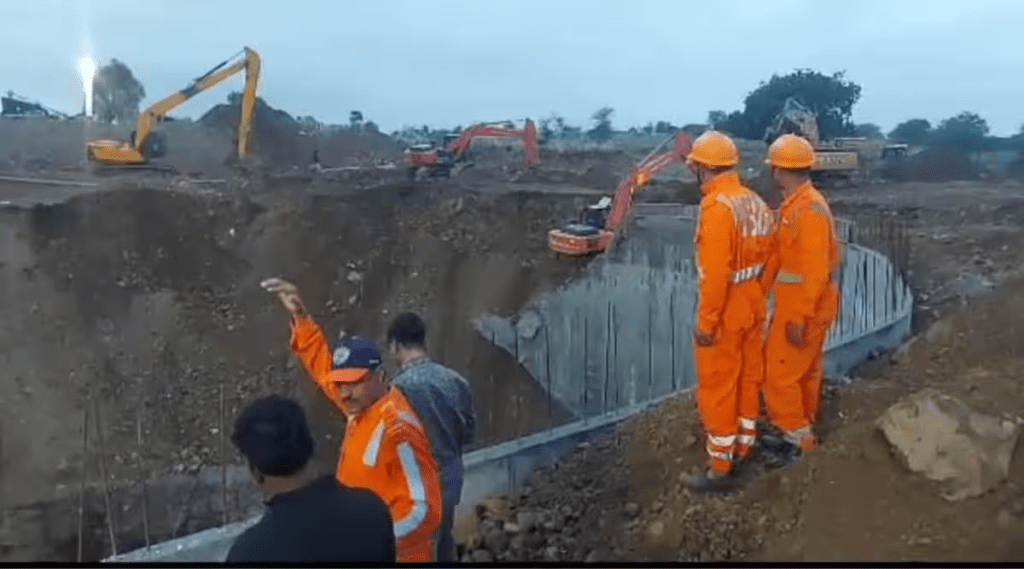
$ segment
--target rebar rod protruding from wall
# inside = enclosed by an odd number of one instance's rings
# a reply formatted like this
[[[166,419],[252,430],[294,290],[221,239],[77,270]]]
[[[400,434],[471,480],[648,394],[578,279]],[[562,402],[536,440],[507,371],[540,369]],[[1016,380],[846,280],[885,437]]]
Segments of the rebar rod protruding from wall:
[[[106,519],[112,553],[112,555],[117,555],[118,551],[113,519],[113,511],[111,503],[111,497],[106,466],[105,447],[103,431],[103,425],[100,413],[100,408],[97,401],[93,399],[93,413],[95,420],[97,434],[99,447],[99,455],[100,471],[102,479],[102,484],[106,513]]]
[[[221,495],[222,509],[222,524],[226,525],[228,522],[228,514],[227,497],[228,493],[227,486],[227,461],[225,439],[226,408],[225,401],[225,392],[223,378],[223,374],[221,374],[219,394],[219,425],[218,430],[220,451],[221,467],[221,487],[222,491]]]
[[[82,438],[82,469],[80,485],[80,492],[78,510],[78,527],[77,562],[82,564],[83,558],[84,524],[84,502],[87,482],[88,448],[88,430],[89,408],[90,403],[88,398],[83,399]]]
[[[138,455],[136,466],[140,480],[141,507],[145,547],[150,547],[150,535],[148,506],[146,477],[143,470],[143,454],[144,450],[143,443],[142,413],[143,403],[143,398],[140,396],[136,412],[136,427]]]

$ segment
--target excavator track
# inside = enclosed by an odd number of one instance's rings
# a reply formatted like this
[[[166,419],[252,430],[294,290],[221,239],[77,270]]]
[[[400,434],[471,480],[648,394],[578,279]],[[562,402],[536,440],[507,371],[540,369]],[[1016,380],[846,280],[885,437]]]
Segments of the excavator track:
[[[126,173],[139,172],[151,172],[163,174],[171,176],[178,175],[179,171],[171,166],[142,164],[144,165],[96,165],[93,169],[93,174],[100,177],[108,177]]]

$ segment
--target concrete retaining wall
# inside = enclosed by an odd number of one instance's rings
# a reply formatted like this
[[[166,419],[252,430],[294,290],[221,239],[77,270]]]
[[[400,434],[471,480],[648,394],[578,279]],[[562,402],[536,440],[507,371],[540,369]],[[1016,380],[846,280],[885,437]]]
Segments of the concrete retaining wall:
[[[587,277],[537,299],[514,319],[482,316],[476,326],[485,337],[514,355],[549,394],[580,418],[595,416],[694,386],[695,374],[692,356],[692,334],[697,293],[692,244],[693,208],[641,207],[628,229],[628,239],[618,242],[605,258],[596,261]],[[826,378],[840,380],[871,352],[896,347],[908,331],[912,300],[911,291],[894,272],[890,261],[878,252],[848,243],[844,248],[841,311],[826,341],[826,350],[837,353],[824,367]],[[878,346],[876,332],[890,329],[892,338]],[[841,223],[841,235],[849,235],[849,223]],[[838,346],[850,346],[845,350],[834,352]]]
[[[606,256],[595,262],[588,277],[536,300],[514,320],[483,316],[476,324],[483,335],[515,356],[550,393],[581,418],[577,422],[466,454],[466,482],[460,509],[470,507],[488,494],[516,489],[537,466],[551,463],[582,442],[605,433],[616,424],[694,386],[691,340],[696,293],[692,256],[693,206],[639,205],[635,217]],[[824,366],[826,378],[843,380],[850,369],[874,353],[897,347],[909,333],[913,296],[883,255],[856,245],[845,246],[841,313],[827,339]],[[114,561],[223,561],[234,538],[256,519],[211,530],[110,559]],[[840,223],[840,236],[850,234],[850,223]]]

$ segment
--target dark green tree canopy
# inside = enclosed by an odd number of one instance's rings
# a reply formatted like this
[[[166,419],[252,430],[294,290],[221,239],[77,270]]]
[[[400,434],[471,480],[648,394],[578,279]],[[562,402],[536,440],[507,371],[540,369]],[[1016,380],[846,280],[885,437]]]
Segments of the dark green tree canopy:
[[[613,132],[611,118],[615,110],[611,107],[604,107],[594,112],[591,118],[594,124],[592,128],[588,131],[588,135],[595,140],[599,142],[603,142],[610,139]]]
[[[924,144],[927,140],[931,132],[932,127],[930,122],[925,119],[910,119],[899,124],[890,131],[889,136],[890,139],[898,142],[917,145]]]
[[[840,71],[829,75],[807,69],[799,69],[787,75],[774,75],[749,94],[744,101],[743,121],[746,127],[745,135],[749,138],[760,138],[781,110],[786,99],[792,96],[816,114],[820,134],[824,138],[853,135],[856,130],[851,119],[853,107],[860,98],[861,86],[845,79],[845,72]]]
[[[115,58],[108,64],[98,68],[93,78],[93,116],[99,121],[111,123],[115,122],[123,124],[136,121],[139,114],[139,105],[145,97],[145,90],[142,84],[135,77],[127,65]]]
[[[989,131],[987,121],[974,112],[965,111],[944,120],[932,131],[931,142],[936,145],[955,148],[967,152],[977,152],[982,150]]]

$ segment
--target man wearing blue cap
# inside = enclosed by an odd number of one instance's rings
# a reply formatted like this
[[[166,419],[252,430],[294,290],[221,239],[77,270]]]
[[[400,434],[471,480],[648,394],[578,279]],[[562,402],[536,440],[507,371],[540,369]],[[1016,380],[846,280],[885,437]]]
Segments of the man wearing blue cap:
[[[440,524],[442,506],[438,471],[426,433],[410,404],[399,390],[385,384],[380,350],[372,340],[357,336],[344,338],[331,350],[319,326],[308,315],[296,286],[277,278],[262,282],[262,287],[276,295],[291,315],[291,348],[321,392],[346,415],[347,421],[336,473],[338,481],[348,486],[373,490],[387,504],[394,523],[398,562],[429,562],[435,559],[434,537]]]

